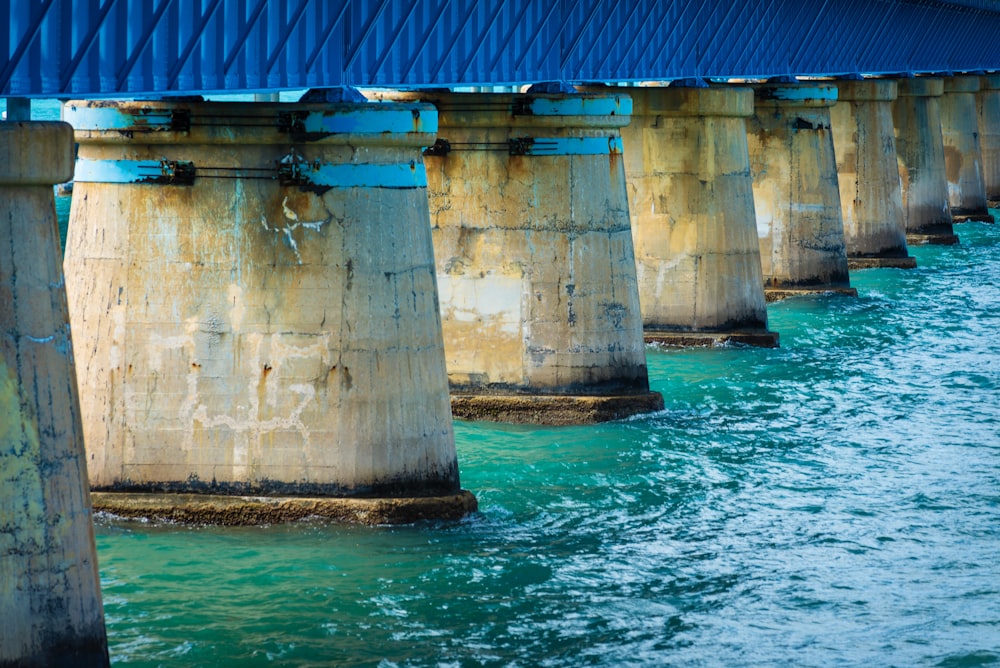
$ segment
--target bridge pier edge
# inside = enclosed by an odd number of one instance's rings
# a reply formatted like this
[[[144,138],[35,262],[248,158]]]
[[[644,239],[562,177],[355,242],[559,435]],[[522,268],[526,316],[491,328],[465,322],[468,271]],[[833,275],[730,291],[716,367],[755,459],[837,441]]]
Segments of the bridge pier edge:
[[[0,666],[109,666],[109,660],[86,469],[86,463],[54,204],[53,185],[70,180],[73,174],[73,128],[61,122],[0,122],[0,333],[0,512],[4,526],[0,528],[0,661]]]
[[[916,268],[916,259],[908,255],[891,103],[898,95],[895,81],[882,79],[837,80],[838,102],[830,108],[831,126],[834,142],[849,269],[882,268]]]
[[[484,93],[415,92],[372,93],[377,99],[430,102],[439,109],[439,144],[425,152],[434,243],[453,415],[462,419],[553,425],[592,424],[663,409],[663,396],[649,390],[619,128],[630,120],[631,100],[626,94]]]
[[[944,88],[942,78],[921,77],[897,79],[897,99],[892,103],[893,119],[896,139],[898,166],[908,244],[952,245],[958,243],[958,238],[954,233],[948,194],[948,184],[945,168],[945,156],[941,125],[940,101]]]
[[[954,224],[970,221],[994,222],[993,216],[989,214],[985,186],[976,101],[976,95],[980,88],[980,77],[968,75],[944,77],[944,92],[941,98],[941,120],[949,194],[949,203]]]
[[[834,293],[856,296],[857,292],[850,284],[839,188],[829,108],[837,102],[836,86],[807,83],[763,83],[755,85],[755,112],[748,122],[748,144],[766,298],[770,301],[803,294]]]
[[[1000,74],[980,76],[980,90],[976,97],[978,124],[983,163],[984,184],[988,206],[992,208],[1000,207]]]
[[[753,89],[728,87],[699,88],[674,85],[628,88],[633,101],[632,121],[622,128],[625,164],[645,342],[678,346],[700,346],[731,342],[762,347],[777,347],[778,334],[768,330],[747,143],[746,120],[753,112]]]
[[[76,365],[86,400],[81,400],[96,507],[126,517],[140,516],[210,524],[260,524],[313,516],[369,524],[458,517],[476,509],[475,497],[460,488],[447,388],[421,148],[433,142],[438,116],[429,105],[376,105],[367,103],[103,102],[67,102],[65,116],[75,127],[80,148],[65,264],[72,320],[80,351]]]

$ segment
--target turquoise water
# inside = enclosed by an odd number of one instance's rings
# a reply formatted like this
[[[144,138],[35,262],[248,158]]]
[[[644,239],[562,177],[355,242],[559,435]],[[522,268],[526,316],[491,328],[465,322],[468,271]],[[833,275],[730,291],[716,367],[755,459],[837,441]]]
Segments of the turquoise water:
[[[852,274],[859,298],[825,296],[790,300],[770,307],[771,328],[781,333],[781,349],[648,350],[651,382],[667,399],[662,413],[598,427],[547,429],[461,423],[455,426],[463,485],[479,497],[481,512],[461,522],[378,528],[339,527],[320,523],[237,529],[151,525],[99,517],[96,531],[112,662],[117,666],[945,666],[1000,666],[1000,228],[972,223],[959,226],[960,247],[914,247],[918,270],[870,270]],[[56,199],[64,225],[70,198]]]
[[[973,223],[959,226],[962,246],[913,248],[918,270],[868,270],[851,276],[861,296],[800,298],[770,306],[771,325],[782,337],[781,349],[648,350],[652,384],[667,398],[663,413],[585,429],[456,425],[463,485],[479,497],[481,512],[461,522],[378,528],[347,528],[317,523],[238,529],[162,526],[98,519],[97,540],[112,658],[116,666],[861,666],[975,666],[1000,664],[1000,229]]]

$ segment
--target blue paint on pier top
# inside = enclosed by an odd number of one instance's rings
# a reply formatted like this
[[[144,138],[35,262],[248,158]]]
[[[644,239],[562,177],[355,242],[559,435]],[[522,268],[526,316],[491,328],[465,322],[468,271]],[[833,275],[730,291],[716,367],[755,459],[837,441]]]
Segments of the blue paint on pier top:
[[[121,97],[274,91],[343,85],[400,87],[516,85],[544,81],[595,82],[819,75],[967,72],[1000,69],[1000,2],[991,0],[220,0],[8,0],[0,9],[0,65],[0,97]]]

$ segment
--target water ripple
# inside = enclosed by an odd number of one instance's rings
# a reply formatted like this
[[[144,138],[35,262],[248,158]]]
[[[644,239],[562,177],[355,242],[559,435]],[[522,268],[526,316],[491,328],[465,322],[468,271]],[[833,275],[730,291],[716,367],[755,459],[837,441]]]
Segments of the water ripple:
[[[914,248],[920,267],[914,271],[874,270],[852,274],[858,299],[830,295],[789,300],[769,307],[771,325],[782,337],[781,349],[648,350],[651,383],[666,397],[662,412],[598,427],[551,429],[462,423],[455,426],[464,485],[478,494],[481,512],[460,522],[365,529],[306,523],[285,528],[225,530],[98,521],[99,553],[113,660],[119,666],[578,666],[975,666],[1000,664],[1000,297],[1000,230],[968,223],[957,248]]]

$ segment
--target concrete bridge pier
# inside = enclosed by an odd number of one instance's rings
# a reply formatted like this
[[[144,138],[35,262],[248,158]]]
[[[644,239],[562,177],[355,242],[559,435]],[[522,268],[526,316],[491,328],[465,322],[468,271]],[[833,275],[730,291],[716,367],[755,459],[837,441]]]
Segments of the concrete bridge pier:
[[[1000,74],[980,76],[980,89],[976,98],[985,190],[988,206],[994,208],[1000,207]]]
[[[54,205],[53,185],[70,180],[73,174],[73,128],[61,122],[0,122],[0,666],[109,666],[109,662],[87,480],[87,471]]]
[[[70,313],[77,342],[82,411],[96,504],[120,514],[223,523],[262,523],[316,515],[369,523],[458,516],[475,507],[474,497],[460,490],[444,360],[421,148],[433,143],[438,117],[431,105],[382,105],[341,102],[292,103],[116,102],[68,102],[65,113],[80,144],[66,263]]]
[[[976,103],[976,95],[980,88],[980,76],[954,76],[944,78],[944,93],[941,98],[941,121],[945,155],[945,165],[949,191],[949,201],[953,219],[956,223],[970,221],[993,222],[993,216],[989,214],[985,187]]]
[[[662,396],[649,390],[624,173],[620,128],[629,122],[632,101],[627,95],[538,93],[522,94],[417,92],[389,94],[392,99],[430,101],[439,108],[439,142],[425,153],[444,335],[454,415],[469,419],[550,424],[594,423],[663,408]]]
[[[785,83],[765,83],[755,86],[755,113],[748,123],[748,145],[765,291],[768,301],[801,294],[831,292],[852,295],[858,294],[850,286],[839,187],[829,109],[837,100],[837,88],[832,85]]]
[[[879,267],[916,268],[916,260],[908,255],[891,105],[897,96],[896,81],[883,79],[837,80],[838,102],[830,110],[849,270]]]
[[[958,237],[954,234],[948,195],[948,182],[945,169],[944,146],[941,127],[940,99],[944,90],[942,78],[902,78],[896,81],[898,94],[892,106],[897,152],[898,170],[901,188],[907,243],[952,245],[958,243]]]
[[[777,347],[778,335],[767,330],[767,316],[747,144],[746,119],[753,114],[753,91],[749,88],[726,87],[710,88],[676,86],[628,88],[633,100],[632,120],[622,131],[645,341],[674,345],[706,345],[730,341],[765,347]]]

